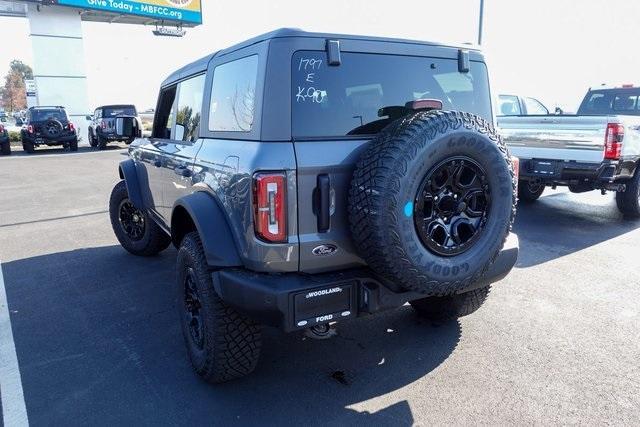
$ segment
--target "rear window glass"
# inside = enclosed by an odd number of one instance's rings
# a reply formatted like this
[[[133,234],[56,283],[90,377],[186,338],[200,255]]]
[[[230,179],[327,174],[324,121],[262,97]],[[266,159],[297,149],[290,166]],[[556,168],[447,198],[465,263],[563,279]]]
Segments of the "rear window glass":
[[[60,109],[39,109],[30,111],[31,121],[41,121],[53,119],[56,120],[67,120],[67,116],[65,111]]]
[[[374,134],[390,122],[390,118],[378,112],[382,107],[403,106],[408,102],[419,99],[440,99],[445,110],[454,109],[473,113],[492,121],[486,66],[482,63],[472,61],[469,73],[459,73],[457,60],[391,55],[352,53],[341,53],[341,66],[328,66],[325,51],[297,51],[292,58],[292,132],[295,137],[331,137]]]
[[[640,115],[640,105],[639,101],[640,93],[640,88],[634,88],[630,89],[611,89],[607,90],[591,91],[587,94],[578,111],[578,114],[589,115],[606,115],[610,114],[629,115]]]
[[[125,106],[123,107],[108,107],[103,109],[102,117],[107,118],[111,117],[124,116],[135,116],[136,114],[135,108],[131,106]]]

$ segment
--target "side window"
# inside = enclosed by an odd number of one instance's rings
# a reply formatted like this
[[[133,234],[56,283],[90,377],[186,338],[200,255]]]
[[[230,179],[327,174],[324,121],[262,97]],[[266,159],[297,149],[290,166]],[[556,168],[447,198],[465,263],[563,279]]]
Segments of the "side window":
[[[155,114],[153,128],[152,137],[163,139],[170,139],[175,117],[174,116],[177,86],[173,86],[162,89],[159,96],[158,108]]]
[[[517,96],[505,95],[499,95],[499,110],[498,114],[504,116],[517,116],[522,114],[518,98]]]
[[[254,55],[217,66],[214,70],[209,118],[209,130],[214,131],[239,132],[249,132],[253,126],[258,64],[258,55]]]
[[[549,114],[548,109],[541,103],[537,100],[529,97],[525,97],[524,100],[525,107],[527,111],[527,115],[545,115]]]
[[[201,107],[202,107],[205,76],[206,75],[202,74],[179,83],[178,104],[176,119],[176,126],[175,135],[173,139],[192,142],[198,139],[201,119]]]
[[[94,118],[96,119],[100,119],[101,117],[101,111],[100,109],[96,109],[94,113]]]

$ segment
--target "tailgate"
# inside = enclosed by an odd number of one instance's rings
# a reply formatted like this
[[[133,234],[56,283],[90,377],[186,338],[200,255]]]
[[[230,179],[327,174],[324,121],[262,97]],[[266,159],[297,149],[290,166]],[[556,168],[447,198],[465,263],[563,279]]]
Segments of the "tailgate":
[[[298,218],[300,253],[300,271],[311,273],[352,267],[364,264],[361,258],[357,256],[352,242],[348,214],[348,194],[354,168],[362,149],[366,146],[367,140],[334,140],[332,141],[296,141],[294,144],[297,162]],[[328,223],[322,224],[322,215],[328,216]]]
[[[604,116],[518,116],[508,117],[498,117],[498,125],[500,133],[510,149],[513,155],[525,159],[535,158],[598,163],[602,162],[604,158],[604,147],[606,127],[608,122],[608,117]]]

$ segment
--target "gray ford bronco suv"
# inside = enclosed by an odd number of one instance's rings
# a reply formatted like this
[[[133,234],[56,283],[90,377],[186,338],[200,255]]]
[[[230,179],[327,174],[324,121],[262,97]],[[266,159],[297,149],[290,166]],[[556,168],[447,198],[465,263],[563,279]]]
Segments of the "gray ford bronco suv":
[[[310,335],[326,335],[330,324],[410,303],[419,314],[440,322],[477,311],[488,295],[490,284],[503,278],[514,267],[518,252],[517,237],[510,232],[515,213],[517,168],[494,128],[488,75],[482,54],[476,50],[416,41],[315,33],[284,29],[263,35],[195,61],[172,74],[161,86],[151,138],[136,139],[129,148],[129,158],[119,164],[120,179],[110,197],[110,215],[114,232],[124,248],[135,255],[152,256],[173,244],[177,249],[177,277],[180,317],[188,353],[195,371],[207,381],[217,383],[247,375],[255,369],[261,348],[260,324],[277,327],[287,332],[306,329]],[[132,117],[118,117],[115,129],[125,138],[133,135]]]

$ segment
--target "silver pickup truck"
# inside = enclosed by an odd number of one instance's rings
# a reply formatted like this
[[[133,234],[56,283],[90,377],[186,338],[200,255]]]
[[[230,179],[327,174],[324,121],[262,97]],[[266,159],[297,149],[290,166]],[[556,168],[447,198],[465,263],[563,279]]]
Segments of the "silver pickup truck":
[[[640,87],[627,85],[620,87],[590,88],[575,115],[552,114],[542,105],[531,113],[527,105],[531,99],[510,95],[501,95],[499,99],[498,127],[512,154],[520,158],[519,199],[529,203],[540,197],[545,187],[568,186],[570,191],[578,193],[592,190],[615,191],[617,206],[622,213],[630,217],[640,217],[640,172],[636,172],[640,157]]]

